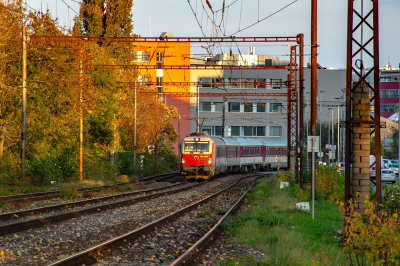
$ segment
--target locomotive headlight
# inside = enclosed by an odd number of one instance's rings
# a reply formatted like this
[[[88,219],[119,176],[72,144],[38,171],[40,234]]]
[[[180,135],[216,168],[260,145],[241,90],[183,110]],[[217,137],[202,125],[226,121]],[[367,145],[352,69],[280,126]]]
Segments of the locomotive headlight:
[[[182,158],[182,164],[185,164],[185,158]]]
[[[212,159],[211,156],[208,160],[208,164],[212,164]]]

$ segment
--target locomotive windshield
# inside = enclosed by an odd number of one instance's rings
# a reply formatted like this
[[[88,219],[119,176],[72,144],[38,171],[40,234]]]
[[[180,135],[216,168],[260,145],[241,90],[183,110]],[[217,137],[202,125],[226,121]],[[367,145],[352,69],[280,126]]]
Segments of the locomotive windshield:
[[[209,152],[209,142],[203,142],[191,141],[188,141],[184,142],[184,151],[187,152]]]

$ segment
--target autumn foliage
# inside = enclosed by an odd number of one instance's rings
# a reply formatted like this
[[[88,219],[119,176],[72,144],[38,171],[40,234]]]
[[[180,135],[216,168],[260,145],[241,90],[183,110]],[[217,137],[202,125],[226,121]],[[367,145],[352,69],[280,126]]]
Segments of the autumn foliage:
[[[75,24],[72,30],[62,28],[49,12],[37,13],[25,8],[20,1],[8,1],[0,0],[0,87],[0,182],[4,185],[16,185],[20,182],[21,120],[22,33],[22,25],[27,28],[29,39],[27,46],[27,100],[28,104],[27,121],[27,172],[30,182],[41,184],[48,183],[52,180],[67,181],[77,178],[78,174],[79,120],[83,114],[84,128],[84,178],[114,178],[119,174],[126,174],[119,164],[118,154],[128,154],[133,152],[133,138],[135,87],[136,74],[133,70],[101,69],[94,66],[126,63],[132,56],[130,49],[121,49],[121,45],[106,45],[96,42],[86,42],[82,38],[92,31],[100,36],[132,36],[133,23],[129,10],[131,1],[109,1],[111,10],[106,17],[99,16],[98,21],[101,25],[97,28],[90,24],[95,22],[86,19],[85,12],[96,11],[96,1],[83,1],[79,17],[75,17]],[[176,110],[165,106],[156,95],[137,93],[137,152],[151,158],[146,147],[161,140],[165,147],[172,147],[170,141],[176,132],[166,131],[170,119],[176,117]],[[68,41],[68,36],[75,36],[77,41]],[[50,41],[42,36],[53,36]],[[121,16],[114,12],[123,12]],[[128,174],[134,174],[135,169]],[[144,91],[138,87],[137,91]]]

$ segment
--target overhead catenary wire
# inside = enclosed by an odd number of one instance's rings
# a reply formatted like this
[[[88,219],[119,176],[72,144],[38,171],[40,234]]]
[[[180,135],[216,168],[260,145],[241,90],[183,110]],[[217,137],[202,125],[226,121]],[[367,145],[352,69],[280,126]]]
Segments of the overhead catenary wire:
[[[287,8],[299,0],[294,0],[294,1],[290,3],[282,8],[271,14],[266,17],[265,17],[260,20],[259,20],[256,22],[242,29],[240,29],[236,32],[233,33],[229,36],[232,36],[249,28],[269,18],[278,13]]]

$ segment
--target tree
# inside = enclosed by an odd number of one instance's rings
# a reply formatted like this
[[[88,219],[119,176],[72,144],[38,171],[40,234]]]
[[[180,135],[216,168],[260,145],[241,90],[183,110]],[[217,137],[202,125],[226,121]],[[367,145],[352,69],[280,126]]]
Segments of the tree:
[[[85,35],[92,37],[128,37],[132,35],[133,25],[131,12],[132,6],[132,0],[83,0],[81,5],[80,14],[80,18],[82,22]]]
[[[391,158],[398,158],[399,146],[399,132],[398,128],[393,128],[392,130],[392,134],[391,138],[392,140],[390,144],[390,148]]]

